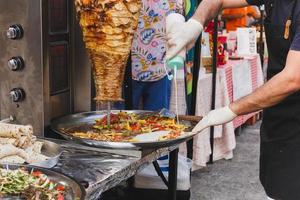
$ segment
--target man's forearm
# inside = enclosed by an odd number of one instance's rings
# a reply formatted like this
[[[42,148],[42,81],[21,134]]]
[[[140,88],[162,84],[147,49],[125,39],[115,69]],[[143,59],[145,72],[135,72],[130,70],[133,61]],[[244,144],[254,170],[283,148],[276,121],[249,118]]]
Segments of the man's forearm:
[[[299,89],[299,83],[297,83],[293,80],[292,76],[287,75],[284,71],[275,76],[265,84],[256,90],[251,94],[238,100],[230,105],[231,110],[238,115],[246,114],[260,110],[274,105],[280,102],[288,96],[295,92]]]
[[[259,88],[251,94],[231,104],[230,107],[232,111],[239,115],[245,114],[260,110],[277,104],[291,94],[300,90],[300,52],[298,51],[290,50],[288,54],[285,68],[279,73],[271,79],[265,84]]]
[[[203,0],[198,7],[193,17],[193,18],[197,20],[202,24],[204,25],[218,15],[218,14],[222,9],[227,8],[233,8],[242,7],[248,5],[246,1],[247,0]]]

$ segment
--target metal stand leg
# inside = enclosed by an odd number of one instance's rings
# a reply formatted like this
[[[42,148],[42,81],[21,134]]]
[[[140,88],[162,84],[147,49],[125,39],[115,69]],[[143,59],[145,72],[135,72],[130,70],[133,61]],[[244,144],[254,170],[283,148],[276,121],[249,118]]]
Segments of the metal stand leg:
[[[168,200],[176,200],[177,184],[177,180],[178,162],[178,157],[179,149],[175,149],[174,151],[170,152],[169,165],[169,175],[168,180],[169,184],[168,191]]]
[[[169,187],[169,184],[161,169],[160,168],[160,167],[157,161],[154,161],[153,164],[154,167],[156,172],[157,172],[158,175],[167,187]]]
[[[215,109],[216,91],[216,77],[217,73],[218,57],[218,18],[217,16],[214,20],[214,24],[213,43],[213,58],[212,77],[212,95],[211,110],[213,110]],[[212,152],[210,156],[210,160],[209,163],[212,164],[213,164],[214,146],[214,132],[215,130],[213,125],[210,129],[210,136],[211,150]]]
[[[194,143],[192,138],[191,140],[187,141],[187,145],[186,143],[187,147],[187,158],[191,159],[192,161],[193,159],[193,145]]]

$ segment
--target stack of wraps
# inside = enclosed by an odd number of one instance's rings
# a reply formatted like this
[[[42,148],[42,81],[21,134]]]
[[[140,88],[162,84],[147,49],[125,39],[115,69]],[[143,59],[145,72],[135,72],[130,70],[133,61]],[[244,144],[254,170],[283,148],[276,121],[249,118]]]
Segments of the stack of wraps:
[[[97,102],[114,101],[122,101],[122,85],[127,61],[131,48],[133,36],[137,26],[140,8],[141,6],[140,0],[75,0],[76,11],[78,20],[83,32],[83,37],[86,47],[88,50],[92,64],[94,80],[96,89],[96,95],[95,99]]]
[[[12,124],[0,123],[0,164],[9,163],[19,164],[28,163],[34,163],[44,161],[48,158],[40,153],[43,145],[43,143],[35,140],[37,139],[33,134],[33,130],[32,126],[28,125],[27,126],[19,125]]]

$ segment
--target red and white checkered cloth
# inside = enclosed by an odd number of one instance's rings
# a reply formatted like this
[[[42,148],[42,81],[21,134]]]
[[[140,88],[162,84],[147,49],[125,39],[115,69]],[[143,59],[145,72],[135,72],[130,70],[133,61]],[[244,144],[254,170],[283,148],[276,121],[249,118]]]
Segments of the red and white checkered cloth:
[[[246,57],[243,61],[247,61],[250,65],[251,81],[252,87],[252,91],[253,91],[263,84],[263,77],[262,68],[259,57],[258,55],[247,58]],[[234,61],[232,60],[222,67],[225,71],[227,86],[230,102],[233,102],[233,80],[232,75],[233,71],[233,67],[237,67],[242,64],[241,60]],[[234,128],[236,128],[240,126],[246,122],[249,119],[257,113],[253,113],[246,115],[237,117],[233,122],[234,126]],[[243,74],[239,75],[243,77]]]

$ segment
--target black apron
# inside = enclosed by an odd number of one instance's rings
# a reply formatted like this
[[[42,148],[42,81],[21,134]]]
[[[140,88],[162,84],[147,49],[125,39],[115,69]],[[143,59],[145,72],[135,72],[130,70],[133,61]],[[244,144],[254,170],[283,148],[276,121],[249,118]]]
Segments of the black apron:
[[[263,111],[263,122],[261,128],[261,144],[260,167],[260,179],[268,196],[277,200],[300,200],[300,92],[296,92],[288,97],[280,103]],[[265,4],[268,17],[265,22],[265,29],[268,48],[269,58],[267,76],[268,79],[272,78],[273,76],[282,71],[285,65],[288,52],[289,52],[293,35],[293,15],[298,0],[295,0],[290,15],[286,18],[290,20],[291,26],[289,27],[288,38],[284,37],[286,33],[286,25],[279,26],[270,21],[273,3]]]

